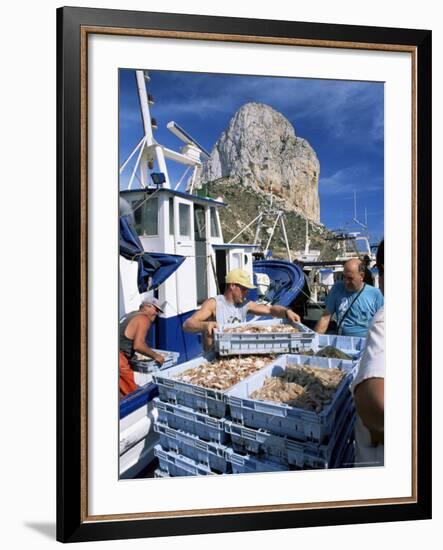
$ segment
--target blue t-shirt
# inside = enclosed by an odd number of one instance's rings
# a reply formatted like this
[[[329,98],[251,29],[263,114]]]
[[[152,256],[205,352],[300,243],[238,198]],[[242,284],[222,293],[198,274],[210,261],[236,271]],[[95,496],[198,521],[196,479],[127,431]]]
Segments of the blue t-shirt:
[[[384,303],[383,296],[379,289],[366,284],[364,289],[359,296],[354,302],[350,310],[347,314],[340,328],[340,334],[348,336],[366,337],[369,325],[376,312]],[[345,287],[343,282],[339,281],[333,286],[326,299],[326,308],[329,313],[336,315],[337,325],[339,324],[343,316],[359,292],[348,292]]]

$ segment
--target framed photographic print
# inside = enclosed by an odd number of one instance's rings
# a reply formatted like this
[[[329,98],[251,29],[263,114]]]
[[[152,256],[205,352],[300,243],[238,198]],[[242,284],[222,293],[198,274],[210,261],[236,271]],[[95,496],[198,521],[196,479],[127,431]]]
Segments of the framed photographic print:
[[[58,540],[67,542],[431,518],[431,218],[431,31],[78,8],[59,8],[58,16]],[[360,392],[366,380],[376,380],[381,402],[366,412]]]

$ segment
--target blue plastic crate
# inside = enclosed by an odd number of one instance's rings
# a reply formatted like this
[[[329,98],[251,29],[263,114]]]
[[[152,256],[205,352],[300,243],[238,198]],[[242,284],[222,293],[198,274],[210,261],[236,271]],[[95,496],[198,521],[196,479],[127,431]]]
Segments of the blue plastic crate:
[[[358,337],[319,334],[317,342],[317,351],[327,346],[333,346],[347,354],[353,357],[354,360],[359,359],[364,349],[366,342],[366,338]]]
[[[330,468],[333,464],[333,456],[336,448],[345,443],[349,435],[349,425],[355,413],[353,405],[351,394],[347,401],[342,405],[340,413],[334,426],[334,430],[328,440],[323,445],[308,441],[299,441],[286,437],[274,434],[261,429],[248,428],[231,421],[226,421],[225,426],[226,431],[230,434],[234,451],[244,453],[250,453],[260,458],[300,468]]]
[[[214,343],[215,351],[223,356],[245,354],[277,354],[294,353],[303,349],[311,349],[313,344],[317,338],[317,334],[309,328],[300,323],[291,323],[285,319],[269,319],[271,320],[254,321],[222,325],[218,329],[214,331]],[[297,333],[287,332],[265,333],[227,333],[223,331],[228,328],[255,326],[274,326],[276,325],[288,325],[295,326],[301,331]]]
[[[168,473],[164,471],[159,468],[154,471],[154,478],[166,478],[170,477]]]
[[[355,413],[349,421],[348,429],[346,435],[338,445],[331,462],[331,468],[348,468],[354,466],[354,429],[356,417],[357,417]]]
[[[225,398],[230,408],[230,413],[233,420],[248,427],[261,428],[272,433],[303,441],[310,440],[321,443],[333,433],[335,423],[342,405],[349,396],[349,387],[355,372],[355,362],[298,355],[283,355],[272,364],[251,375],[226,392]],[[281,403],[256,400],[248,397],[256,390],[262,387],[267,377],[280,375],[289,366],[304,365],[323,368],[337,368],[345,372],[345,376],[339,385],[331,403],[319,413],[308,411]]]
[[[246,473],[269,472],[288,471],[289,467],[285,465],[255,457],[254,455],[243,455],[236,453],[233,449],[228,449],[226,455],[228,460],[232,466],[232,473]]]
[[[158,420],[169,427],[196,435],[204,440],[224,444],[228,443],[229,437],[224,428],[225,419],[218,419],[202,413],[199,413],[187,407],[181,405],[163,402],[156,397],[153,402],[158,411]]]
[[[228,390],[237,386],[223,390],[210,389],[192,384],[176,379],[176,375],[184,373],[187,370],[208,363],[215,356],[209,355],[206,357],[199,357],[161,372],[153,373],[153,380],[158,386],[160,399],[165,402],[182,405],[195,411],[219,418],[223,418],[227,416],[227,405],[224,396]]]
[[[177,364],[178,359],[180,354],[176,352],[154,349],[155,352],[160,353],[166,356],[165,362],[161,365],[154,360],[153,359],[145,360],[130,359],[129,362],[133,370],[140,373],[144,374],[148,374],[159,371],[167,369]]]
[[[164,451],[160,445],[156,445],[154,449],[154,454],[159,460],[160,471],[166,473],[171,477],[185,476],[202,475],[217,475],[206,466],[202,464],[198,464],[191,459],[177,454],[171,451]]]
[[[355,448],[353,440],[350,444],[348,444],[344,452],[344,455],[341,464],[336,467],[345,468],[352,468],[354,467],[355,455]]]
[[[183,405],[199,412],[221,418],[226,416],[227,407],[223,397],[224,392],[195,385],[179,380],[175,379],[175,376],[184,372],[187,370],[209,362],[207,359],[200,357],[170,368],[166,371],[158,372],[153,374],[153,379],[159,388],[159,396],[162,401]]]
[[[173,451],[178,454],[193,459],[197,464],[202,464],[208,467],[213,471],[227,474],[230,470],[230,466],[226,459],[226,446],[215,443],[206,442],[202,440],[197,436],[173,429],[157,421],[154,428],[160,437],[160,443],[163,449],[167,451]]]

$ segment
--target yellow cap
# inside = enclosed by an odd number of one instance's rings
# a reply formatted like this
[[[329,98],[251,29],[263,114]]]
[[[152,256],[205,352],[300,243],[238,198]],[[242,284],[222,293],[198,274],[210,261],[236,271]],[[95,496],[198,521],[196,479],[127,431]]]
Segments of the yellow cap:
[[[232,269],[226,276],[225,280],[226,284],[232,283],[237,284],[249,289],[253,289],[257,287],[252,285],[249,274],[245,271],[241,269]]]

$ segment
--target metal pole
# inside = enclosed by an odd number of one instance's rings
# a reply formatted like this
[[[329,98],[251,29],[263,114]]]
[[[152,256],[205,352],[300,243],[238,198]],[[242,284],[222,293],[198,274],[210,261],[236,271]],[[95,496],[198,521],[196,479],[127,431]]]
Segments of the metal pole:
[[[193,193],[193,189],[196,177],[196,173],[198,168],[199,167],[195,166],[193,171],[192,176],[189,192],[191,194]]]
[[[142,116],[145,135],[148,147],[154,143],[152,130],[151,119],[147,94],[144,75],[144,71],[140,70],[136,70],[136,75],[137,85]]]
[[[228,244],[232,243],[237,238],[247,229],[259,218],[263,215],[262,214],[261,212],[259,215],[246,226],[236,235],[228,242]],[[254,243],[255,245],[255,242]]]
[[[275,230],[275,228],[280,218],[281,214],[281,212],[279,212],[277,216],[273,227],[268,241],[265,249],[265,253],[267,253],[271,241]]]
[[[256,245],[258,241],[259,236],[261,229],[262,224],[263,212],[261,212],[258,217],[259,219],[257,225],[256,231],[254,239],[254,245]]]
[[[126,160],[122,165],[119,170],[120,175],[121,174],[126,166],[140,147],[144,145],[146,141],[146,137],[143,137],[139,143],[132,152]]]
[[[281,216],[280,220],[283,234],[286,246],[288,257],[290,262],[292,262],[292,260],[289,245],[286,230],[283,216]]]
[[[190,168],[190,166],[187,166],[185,170],[177,184],[174,189],[176,191],[182,182],[184,178],[188,172]]]
[[[132,187],[132,183],[134,179],[136,172],[140,162],[141,157],[144,151],[144,147],[141,147],[139,153],[134,167],[132,173],[131,177],[128,184],[128,189],[131,189]]]

